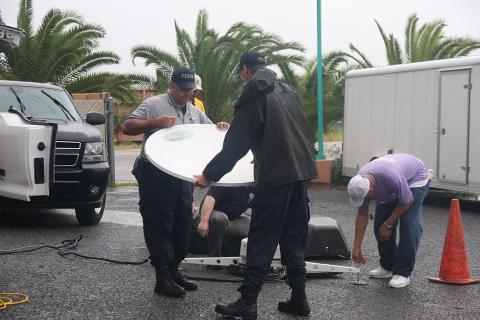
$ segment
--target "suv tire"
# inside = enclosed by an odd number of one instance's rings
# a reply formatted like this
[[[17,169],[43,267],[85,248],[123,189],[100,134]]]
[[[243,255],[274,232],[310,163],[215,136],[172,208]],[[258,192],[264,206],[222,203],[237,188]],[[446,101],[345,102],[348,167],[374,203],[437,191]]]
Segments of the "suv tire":
[[[103,197],[101,206],[99,208],[91,207],[83,207],[75,208],[76,217],[79,224],[82,225],[97,225],[100,221],[102,218],[104,212],[106,201],[106,193]]]

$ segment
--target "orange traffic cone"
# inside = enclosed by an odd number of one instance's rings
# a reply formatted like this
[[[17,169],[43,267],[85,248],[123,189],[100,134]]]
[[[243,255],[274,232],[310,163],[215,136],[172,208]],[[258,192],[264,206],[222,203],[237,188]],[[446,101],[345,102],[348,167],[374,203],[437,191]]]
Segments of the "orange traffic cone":
[[[470,284],[480,282],[480,279],[472,279],[470,274],[464,239],[459,203],[458,199],[452,199],[451,203],[449,220],[447,230],[445,237],[444,245],[440,269],[438,278],[430,277],[428,278],[430,281],[449,284]]]

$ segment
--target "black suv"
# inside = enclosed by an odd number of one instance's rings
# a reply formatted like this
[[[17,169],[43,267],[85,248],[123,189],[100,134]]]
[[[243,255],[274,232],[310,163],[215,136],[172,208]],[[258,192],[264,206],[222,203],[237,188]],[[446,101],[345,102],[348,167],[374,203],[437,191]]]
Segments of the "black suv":
[[[26,120],[36,124],[44,122],[51,124],[56,127],[55,143],[52,156],[53,162],[50,167],[51,173],[48,196],[32,196],[29,201],[21,201],[4,196],[0,196],[0,209],[11,208],[74,208],[78,222],[83,225],[91,225],[98,224],[102,217],[105,205],[106,190],[110,169],[106,156],[106,149],[99,130],[93,126],[105,123],[105,118],[103,114],[92,112],[87,114],[85,120],[81,118],[70,95],[65,89],[53,85],[29,82],[9,81],[0,81],[0,112],[16,112]],[[8,154],[0,154],[0,159],[8,156]]]

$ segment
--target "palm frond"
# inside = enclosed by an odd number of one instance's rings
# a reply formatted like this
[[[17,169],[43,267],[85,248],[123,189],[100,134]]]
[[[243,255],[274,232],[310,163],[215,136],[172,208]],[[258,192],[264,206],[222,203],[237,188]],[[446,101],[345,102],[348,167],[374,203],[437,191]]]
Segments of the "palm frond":
[[[32,0],[21,0],[20,3],[19,10],[17,18],[17,26],[25,32],[25,37],[29,38],[30,37],[32,36],[33,32],[33,28],[32,24],[33,18],[33,11]]]
[[[195,34],[197,41],[204,38],[206,33],[208,32],[208,13],[204,9],[200,10],[197,16],[196,30]]]
[[[391,35],[390,36],[390,41],[391,49],[390,47],[391,55],[391,60],[390,64],[394,65],[395,64],[402,64],[403,62],[403,60],[401,48],[398,40]]]
[[[134,91],[131,86],[135,84],[138,85],[149,86],[154,80],[145,75],[133,74],[119,74],[107,72],[100,73],[92,73],[78,78],[73,82],[67,85],[66,88],[69,92],[74,93],[103,92],[109,92],[113,98],[129,103],[137,101],[136,100]]]
[[[377,20],[374,20],[377,26],[385,45],[387,57],[387,60],[390,65],[399,64],[403,63],[402,62],[402,53],[399,44],[398,40],[391,34],[387,36],[384,31],[380,24],[379,24]]]
[[[68,83],[79,77],[84,74],[86,74],[97,68],[101,66],[114,64],[118,64],[121,58],[116,54],[112,52],[106,51],[100,51],[98,52],[94,52],[83,58],[66,70],[65,69],[66,73],[62,77],[62,83]]]
[[[281,80],[285,83],[297,90],[299,89],[299,83],[294,71],[288,63],[289,62],[282,62],[278,64],[278,66],[283,76]]]
[[[446,26],[442,20],[436,20],[431,22],[424,25],[423,31],[417,43],[417,50],[418,54],[416,58],[415,62],[420,61],[432,60],[436,48],[441,41],[443,37],[443,28]]]
[[[471,52],[480,48],[480,42],[471,39],[463,38],[455,38],[456,46],[454,46],[450,52],[450,54],[449,58],[459,57],[468,55]]]
[[[416,14],[411,14],[407,19],[407,24],[405,30],[405,53],[406,61],[412,61],[412,59],[415,53],[414,50],[415,50],[416,36],[416,31],[417,23],[419,19]]]
[[[332,72],[338,69],[338,68],[342,63],[344,64],[348,64],[348,61],[349,55],[342,51],[332,51],[324,55],[322,59],[323,67],[324,72],[327,73]]]
[[[145,59],[145,66],[153,65],[157,67],[168,66],[172,69],[180,66],[181,62],[176,58],[176,56],[169,53],[165,51],[152,46],[146,45],[139,45],[131,48],[132,63],[134,63],[135,59],[140,58]]]
[[[349,54],[347,54],[348,56],[349,57],[355,61],[364,68],[368,68],[373,67],[372,63],[368,60],[366,56],[360,51],[351,43],[350,43],[349,47],[351,51],[359,56],[359,58],[353,55]]]

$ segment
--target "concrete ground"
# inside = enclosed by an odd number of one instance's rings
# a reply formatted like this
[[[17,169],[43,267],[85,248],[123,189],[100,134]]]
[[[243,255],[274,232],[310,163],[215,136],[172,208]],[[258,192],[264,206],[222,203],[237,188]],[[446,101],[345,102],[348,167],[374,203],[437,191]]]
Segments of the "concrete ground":
[[[199,290],[179,299],[163,297],[153,294],[154,272],[150,264],[134,265],[121,265],[69,256],[61,257],[51,249],[43,249],[35,252],[0,256],[0,292],[20,291],[29,294],[29,303],[11,306],[0,312],[0,319],[63,319],[217,319],[213,309],[216,303],[230,302],[237,298],[238,283],[199,281]],[[444,237],[449,215],[448,200],[434,199],[424,206],[424,235],[410,286],[403,289],[389,289],[385,280],[366,279],[366,272],[377,266],[378,256],[370,225],[364,243],[364,249],[368,262],[362,269],[362,278],[369,283],[365,286],[355,286],[349,283],[354,278],[349,275],[310,279],[306,287],[312,310],[311,319],[480,319],[480,285],[458,286],[436,284],[427,281],[427,277],[438,275]],[[4,212],[0,213],[0,250],[10,249],[38,244],[56,244],[82,233],[83,238],[76,249],[77,253],[127,261],[139,261],[147,257],[137,202],[137,189],[132,186],[109,191],[106,212],[101,224],[91,227],[82,227],[78,225],[71,210]],[[345,189],[311,185],[309,191],[312,215],[323,215],[336,219],[341,226],[351,248],[354,224],[353,210],[348,205]],[[462,203],[462,215],[465,241],[467,245],[471,275],[480,276],[480,208],[479,204]],[[277,311],[276,303],[289,297],[288,286],[283,282],[265,283],[259,302],[259,319],[294,319]],[[239,279],[224,272],[208,271],[196,266],[185,266],[185,274],[198,277],[219,277],[223,279]],[[350,265],[346,260],[327,260],[322,263]],[[202,192],[197,191],[195,197],[198,205]]]

